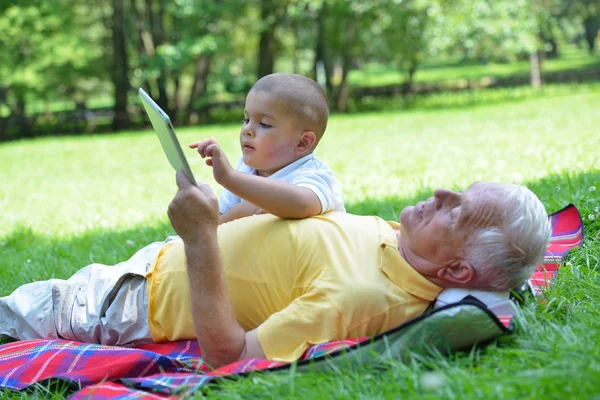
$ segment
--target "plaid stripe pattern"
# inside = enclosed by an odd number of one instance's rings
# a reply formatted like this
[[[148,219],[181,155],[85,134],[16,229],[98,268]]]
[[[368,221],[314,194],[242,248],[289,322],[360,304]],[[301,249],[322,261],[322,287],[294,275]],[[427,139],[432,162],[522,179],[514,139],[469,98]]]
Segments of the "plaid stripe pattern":
[[[174,399],[191,394],[206,383],[224,376],[242,374],[247,372],[272,369],[283,366],[283,363],[257,359],[242,360],[211,371],[203,364],[197,341],[185,341],[142,345],[135,348],[96,345],[62,340],[30,340],[10,343],[0,346],[0,387],[19,390],[49,378],[65,380],[80,389],[70,397],[74,399]],[[578,211],[572,204],[549,216],[552,226],[552,239],[543,263],[539,265],[528,284],[533,293],[538,297],[549,287],[564,257],[570,249],[581,245],[583,238],[583,225]],[[300,360],[314,359],[341,351],[369,339],[365,337],[326,343],[310,347]],[[499,316],[499,320],[506,328],[510,325],[513,315]]]
[[[203,362],[197,341],[184,341],[142,345],[135,348],[89,344],[63,340],[26,340],[0,345],[0,387],[19,390],[49,378],[64,380],[82,388],[70,398],[75,399],[84,398],[139,399],[161,399],[190,393],[210,381],[223,376],[273,368],[284,365],[283,363],[257,359],[242,360],[211,371]],[[360,338],[331,342],[313,346],[306,351],[301,359],[310,359],[337,352],[369,338]]]
[[[552,234],[549,247],[546,252],[543,262],[536,269],[533,275],[528,282],[529,288],[536,297],[540,298],[543,294],[551,285],[553,279],[556,275],[561,264],[570,250],[577,247],[581,246],[583,239],[583,224],[578,210],[572,203],[561,210],[554,213],[549,216],[552,228]]]

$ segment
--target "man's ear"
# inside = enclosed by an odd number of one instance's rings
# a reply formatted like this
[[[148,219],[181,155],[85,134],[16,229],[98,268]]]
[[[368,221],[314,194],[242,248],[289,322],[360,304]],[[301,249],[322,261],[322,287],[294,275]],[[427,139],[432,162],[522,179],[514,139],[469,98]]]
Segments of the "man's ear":
[[[449,283],[458,287],[467,287],[474,281],[476,274],[475,270],[470,263],[464,260],[453,260],[440,269],[439,269],[437,274],[438,278],[442,279]]]
[[[315,133],[311,131],[303,131],[302,135],[295,148],[295,152],[300,155],[305,154],[312,150],[317,140]]]

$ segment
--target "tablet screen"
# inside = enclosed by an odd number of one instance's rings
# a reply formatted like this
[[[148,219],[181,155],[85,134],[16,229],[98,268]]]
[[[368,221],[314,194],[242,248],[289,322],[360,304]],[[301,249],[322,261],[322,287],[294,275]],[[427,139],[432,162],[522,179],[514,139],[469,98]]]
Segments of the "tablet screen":
[[[193,184],[197,184],[195,180],[180,145],[168,116],[152,99],[142,88],[139,88],[139,94],[145,109],[150,119],[152,125],[158,137],[169,162],[176,171],[182,170]]]

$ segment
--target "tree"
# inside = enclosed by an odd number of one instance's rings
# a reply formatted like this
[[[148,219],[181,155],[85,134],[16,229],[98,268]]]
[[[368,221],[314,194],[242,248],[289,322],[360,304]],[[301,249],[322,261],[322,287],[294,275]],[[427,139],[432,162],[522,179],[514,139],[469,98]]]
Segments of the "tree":
[[[171,2],[160,0],[130,0],[130,7],[134,16],[128,26],[132,39],[131,48],[138,56],[133,58],[131,68],[140,72],[132,83],[145,86],[151,96],[169,113],[175,122],[189,122],[198,120],[197,108],[199,101],[206,93],[215,56],[221,54],[225,55],[231,52],[230,42],[235,30],[235,16],[246,7],[239,1],[230,1],[225,3],[217,0],[178,0]],[[184,77],[192,77],[190,85],[184,85]]]
[[[385,8],[386,12],[382,23],[384,41],[390,58],[395,62],[406,77],[403,86],[403,94],[411,93],[416,71],[423,60],[437,51],[438,43],[435,28],[435,24],[439,22],[441,14],[437,2],[430,1],[409,0],[404,2],[390,1],[385,1]]]
[[[590,54],[596,51],[596,41],[599,34],[600,26],[600,4],[595,0],[562,0],[563,14],[570,17],[579,19],[584,31],[584,38]]]
[[[288,1],[282,0],[260,0],[260,32],[257,68],[257,79],[269,74],[273,74],[274,68],[277,42],[276,41],[276,30],[285,17]]]
[[[328,55],[326,26],[325,23],[328,17],[328,5],[326,1],[323,1],[320,6],[315,12],[316,42],[314,53],[313,73],[315,80],[320,80],[319,74],[322,69],[323,73],[324,85],[327,93],[331,95],[333,92],[333,86],[332,81],[333,71],[332,60]]]
[[[125,37],[124,15],[123,4],[122,0],[113,0],[112,31],[113,63],[112,70],[112,74],[114,90],[114,110],[113,129],[118,131],[129,127],[129,114],[127,109],[128,103],[128,96],[130,85],[128,73],[129,69]]]
[[[377,11],[380,5],[378,1],[367,2],[356,0],[327,0],[321,9],[321,23],[319,35],[324,35],[325,41],[321,45],[326,51],[322,51],[317,57],[321,57],[326,71],[327,87],[331,88],[330,98],[333,108],[342,112],[346,110],[350,91],[348,80],[348,74],[358,60],[366,56],[368,46],[373,40],[375,32],[377,32],[379,23],[378,18],[381,14]],[[331,71],[337,67],[340,71],[339,79]],[[336,85],[332,84],[334,79],[340,82]]]
[[[517,0],[500,2],[491,0],[481,0],[475,1],[461,0],[456,9],[466,21],[463,29],[457,30],[458,34],[457,41],[468,56],[480,58],[512,61],[522,54],[528,54],[531,62],[531,80],[532,86],[537,87],[541,85],[541,68],[543,59],[541,54],[545,44],[541,41],[540,20],[536,12],[536,5],[535,0]]]
[[[3,33],[0,37],[0,80],[7,104],[17,121],[19,134],[23,136],[31,134],[31,128],[26,117],[27,101],[31,97],[49,99],[61,97],[67,94],[74,97],[79,91],[93,90],[93,85],[82,83],[92,77],[102,79],[106,77],[106,69],[102,68],[102,54],[99,44],[104,32],[94,8],[80,0],[59,0],[52,2],[37,0],[25,0],[14,4],[10,2],[0,4],[0,29]]]

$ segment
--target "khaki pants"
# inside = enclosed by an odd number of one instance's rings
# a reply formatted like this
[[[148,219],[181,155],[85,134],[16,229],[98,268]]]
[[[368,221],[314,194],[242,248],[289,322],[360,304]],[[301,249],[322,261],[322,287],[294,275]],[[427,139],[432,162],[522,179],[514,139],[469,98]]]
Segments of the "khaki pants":
[[[18,288],[10,295],[0,299],[0,335],[20,340],[33,339],[64,339],[90,343],[113,345],[133,345],[152,342],[148,324],[148,303],[145,276],[148,268],[156,257],[164,242],[155,242],[138,251],[129,260],[111,267],[99,264],[92,264],[80,270],[67,280],[54,279],[26,284]]]

